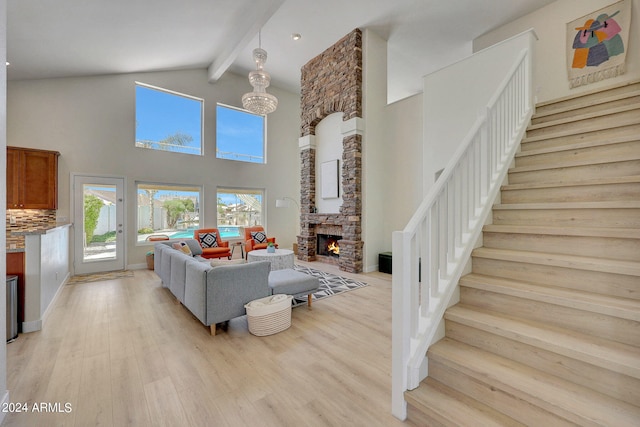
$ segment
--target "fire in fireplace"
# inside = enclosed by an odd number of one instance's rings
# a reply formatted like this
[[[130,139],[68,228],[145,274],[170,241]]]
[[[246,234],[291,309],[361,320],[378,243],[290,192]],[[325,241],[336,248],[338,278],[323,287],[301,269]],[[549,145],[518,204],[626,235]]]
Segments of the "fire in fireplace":
[[[317,234],[317,254],[322,256],[326,256],[339,257],[339,242],[342,238],[341,236],[333,235],[321,234]]]

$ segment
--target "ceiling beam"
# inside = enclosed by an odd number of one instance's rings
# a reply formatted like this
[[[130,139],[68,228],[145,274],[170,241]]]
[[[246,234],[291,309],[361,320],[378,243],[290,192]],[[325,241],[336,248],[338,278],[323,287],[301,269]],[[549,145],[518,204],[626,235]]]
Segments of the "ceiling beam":
[[[253,2],[249,8],[235,15],[229,27],[235,29],[233,33],[235,40],[228,40],[221,53],[213,61],[208,68],[208,79],[209,83],[215,83],[224,74],[234,61],[238,55],[254,38],[271,17],[281,6],[284,0],[272,0],[268,2]],[[264,8],[257,7],[264,4]]]

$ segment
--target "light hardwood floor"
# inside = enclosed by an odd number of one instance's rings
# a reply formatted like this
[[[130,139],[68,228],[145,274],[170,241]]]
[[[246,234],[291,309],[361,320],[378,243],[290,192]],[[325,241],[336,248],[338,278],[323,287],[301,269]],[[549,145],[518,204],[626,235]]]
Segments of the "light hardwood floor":
[[[383,273],[352,275],[326,264],[312,263],[307,265],[367,282],[367,287],[315,302],[311,310],[304,306],[293,309],[291,329],[266,337],[255,337],[248,332],[246,316],[232,320],[227,331],[214,336],[163,288],[156,274],[147,270],[136,271],[133,278],[65,286],[60,295],[42,331],[20,335],[17,341],[7,345],[8,381],[11,403],[28,403],[29,413],[8,413],[2,426],[379,426],[412,425],[398,421],[390,414],[391,326],[391,276]],[[69,413],[32,412],[33,403],[71,404]]]

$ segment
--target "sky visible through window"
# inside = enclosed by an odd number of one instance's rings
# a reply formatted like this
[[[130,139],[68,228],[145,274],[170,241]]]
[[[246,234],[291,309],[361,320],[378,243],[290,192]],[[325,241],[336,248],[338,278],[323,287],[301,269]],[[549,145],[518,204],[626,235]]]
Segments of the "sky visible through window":
[[[200,155],[202,151],[202,117],[203,101],[198,99],[180,95],[136,84],[136,146],[147,148]]]
[[[237,160],[255,163],[264,163],[264,117],[233,108],[228,107],[221,105],[217,105],[216,112],[216,116],[217,120],[216,125],[216,152],[218,158]]]

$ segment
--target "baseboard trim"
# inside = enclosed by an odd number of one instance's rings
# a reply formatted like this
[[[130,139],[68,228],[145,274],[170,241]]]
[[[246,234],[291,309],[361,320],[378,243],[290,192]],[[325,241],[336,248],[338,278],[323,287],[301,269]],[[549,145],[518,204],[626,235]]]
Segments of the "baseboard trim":
[[[139,264],[131,264],[127,265],[126,269],[129,270],[138,270],[147,269],[147,264],[145,263],[141,263]]]
[[[34,321],[24,322],[22,324],[22,333],[27,333],[34,332],[42,330],[42,319],[39,319]]]

